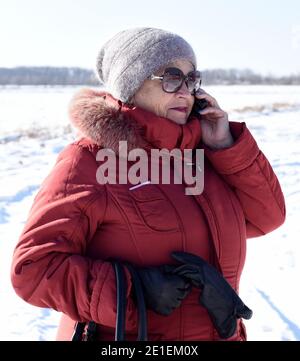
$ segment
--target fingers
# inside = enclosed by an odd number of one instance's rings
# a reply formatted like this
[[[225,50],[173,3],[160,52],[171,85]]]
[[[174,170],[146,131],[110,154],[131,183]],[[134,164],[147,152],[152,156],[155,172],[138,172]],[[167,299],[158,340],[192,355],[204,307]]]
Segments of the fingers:
[[[191,265],[185,264],[178,267],[173,270],[173,274],[175,274],[179,276],[184,278],[188,283],[188,284],[193,286],[197,288],[202,288],[203,286],[203,273],[200,271],[198,266],[194,265]]]
[[[164,315],[166,316],[170,314],[171,314],[172,311],[177,308],[181,305],[183,298],[184,300],[191,291],[191,287],[190,285],[186,288],[182,289],[178,289],[171,302],[169,300],[169,304],[168,306],[160,307],[159,310],[160,311],[159,313]]]
[[[183,290],[182,291],[180,299],[181,297],[181,300],[185,298],[190,293],[192,289],[191,285],[188,286],[188,287]]]
[[[193,265],[183,265],[181,266],[180,266],[175,269],[174,268],[173,274],[189,279],[192,279],[197,278],[199,271],[198,267]]]
[[[173,286],[177,289],[185,289],[189,286],[189,282],[183,277],[182,277],[179,275],[175,274],[171,276],[171,281]]]
[[[207,93],[202,89],[201,88],[195,93],[195,97],[198,99],[206,99],[211,106],[213,107],[220,108],[220,107],[216,99]]]
[[[182,300],[178,298],[175,300],[174,301],[172,306],[173,310],[174,308],[178,308],[181,304]]]
[[[183,293],[179,295],[178,296],[177,298],[178,304],[176,303],[177,306],[175,307],[179,307],[183,300],[189,295],[190,291],[189,289],[188,291],[186,291]]]
[[[217,117],[219,118],[220,117],[224,117],[225,113],[224,111],[218,108],[211,107],[207,107],[204,109],[199,111],[199,114],[202,115],[213,114]]]
[[[177,267],[173,268],[172,274],[176,274],[182,276],[183,276],[187,273],[197,273],[197,267],[194,265],[188,264],[184,264]]]
[[[187,287],[183,289],[177,289],[178,293],[177,291],[177,297],[176,295],[177,301],[178,299],[181,303],[181,301],[186,298],[191,291],[192,289],[192,287],[189,283],[188,287]]]

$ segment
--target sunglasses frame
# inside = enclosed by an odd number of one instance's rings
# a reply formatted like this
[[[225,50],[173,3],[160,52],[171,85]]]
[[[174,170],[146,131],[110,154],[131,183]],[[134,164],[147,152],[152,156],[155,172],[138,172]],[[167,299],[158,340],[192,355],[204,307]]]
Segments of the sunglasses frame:
[[[161,76],[157,76],[153,74],[148,78],[151,80],[158,80],[162,81],[162,90],[168,93],[176,93],[182,86],[184,81],[186,85],[188,89],[189,89],[188,82],[190,74],[196,72],[200,74],[199,84],[197,88],[195,86],[194,89],[192,91],[188,90],[190,91],[193,96],[197,90],[201,87],[201,84],[202,80],[200,71],[196,70],[193,70],[191,71],[186,75],[185,76],[181,69],[174,67],[169,67],[164,70],[164,74]],[[179,71],[180,74],[181,72],[181,82],[179,86],[174,89],[176,90],[172,91],[169,91],[164,88],[164,78],[165,74],[168,69],[175,69]]]

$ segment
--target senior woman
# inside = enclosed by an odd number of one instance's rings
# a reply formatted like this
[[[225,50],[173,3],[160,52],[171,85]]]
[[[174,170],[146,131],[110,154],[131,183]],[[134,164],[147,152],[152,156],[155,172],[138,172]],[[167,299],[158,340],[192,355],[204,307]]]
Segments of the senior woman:
[[[263,235],[280,226],[285,220],[285,204],[279,183],[270,165],[244,123],[229,122],[227,114],[220,107],[215,99],[200,88],[200,74],[197,70],[196,57],[190,45],[178,35],[156,28],[135,28],[119,32],[103,46],[97,59],[97,71],[106,91],[84,89],[73,98],[70,108],[71,121],[80,130],[80,137],[61,152],[53,169],[43,183],[35,199],[26,224],[14,253],[12,267],[12,283],[18,295],[33,305],[55,309],[63,313],[57,339],[70,340],[77,320],[83,322],[94,321],[97,325],[97,339],[113,341],[116,318],[116,281],[111,259],[129,263],[135,267],[141,280],[146,300],[149,340],[247,340],[242,318],[250,318],[251,312],[237,295],[246,252],[246,239]],[[204,149],[205,155],[203,193],[194,195],[186,195],[184,182],[155,183],[150,181],[138,183],[119,181],[118,168],[116,182],[100,182],[97,173],[105,161],[97,156],[100,150],[109,149],[120,159],[119,141],[127,141],[128,151],[139,148],[148,152],[153,149],[166,150]],[[127,284],[126,333],[129,340],[137,339],[137,311],[130,273],[125,268]],[[207,106],[196,117],[192,111],[196,99],[205,99]],[[230,319],[230,333],[222,333],[222,326]],[[190,167],[196,167],[195,162],[191,162]]]

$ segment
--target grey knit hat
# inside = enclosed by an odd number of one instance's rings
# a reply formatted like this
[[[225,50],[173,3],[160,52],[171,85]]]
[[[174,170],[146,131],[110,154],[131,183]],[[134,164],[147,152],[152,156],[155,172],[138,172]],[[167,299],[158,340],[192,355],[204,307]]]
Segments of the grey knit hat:
[[[189,61],[196,67],[196,56],[191,46],[181,37],[173,33],[161,29],[145,28],[135,28],[122,31],[105,43],[98,54],[96,68],[100,80],[105,86],[107,91],[111,93],[116,98],[126,103],[133,96],[143,83],[146,78],[163,66],[177,59],[185,59]]]

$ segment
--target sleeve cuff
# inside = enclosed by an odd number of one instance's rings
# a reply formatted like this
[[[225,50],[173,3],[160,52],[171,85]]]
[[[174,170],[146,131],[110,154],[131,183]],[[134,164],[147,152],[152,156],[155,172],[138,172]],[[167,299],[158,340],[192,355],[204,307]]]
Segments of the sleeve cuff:
[[[205,154],[212,164],[217,171],[221,174],[232,174],[240,171],[246,168],[252,164],[258,155],[260,151],[255,140],[248,129],[245,123],[230,122],[230,130],[235,141],[231,147],[222,149],[214,150],[209,149],[208,147],[204,146]]]

